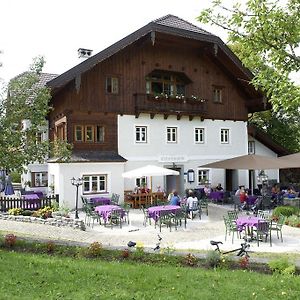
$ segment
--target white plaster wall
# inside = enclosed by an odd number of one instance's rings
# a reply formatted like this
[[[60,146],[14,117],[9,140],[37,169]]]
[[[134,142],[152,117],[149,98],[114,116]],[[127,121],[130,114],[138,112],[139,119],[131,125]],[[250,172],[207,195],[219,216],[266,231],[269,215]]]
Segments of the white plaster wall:
[[[111,196],[112,193],[120,194],[121,197],[120,200],[123,201],[123,194],[124,188],[123,179],[121,175],[124,171],[124,163],[65,163],[61,164],[55,163],[50,163],[48,171],[49,181],[49,185],[54,178],[55,194],[59,194],[60,200],[60,205],[67,207],[71,209],[75,208],[76,191],[76,187],[71,184],[71,178],[74,177],[76,178],[81,177],[84,175],[101,174],[107,174],[107,193],[101,194],[101,196]],[[81,208],[82,207],[81,202],[82,188],[80,185],[78,194],[79,196],[78,207]],[[99,196],[99,194],[93,194],[93,196]]]
[[[175,116],[169,116],[166,121],[161,115],[156,115],[152,120],[148,114],[141,114],[138,119],[133,116],[124,115],[118,117],[119,154],[128,160],[125,166],[126,171],[148,164],[153,164],[161,166],[172,166],[173,161],[178,166],[182,166],[184,173],[189,169],[193,169],[196,175],[200,166],[207,163],[246,154],[248,146],[247,127],[247,122],[239,122],[214,120],[208,120],[200,121],[200,118],[194,118],[191,122],[187,117],[183,117],[178,121]],[[147,126],[148,144],[135,144],[135,126],[141,126]],[[225,186],[224,177],[225,171],[220,169],[210,169],[210,180],[213,186],[219,183]],[[166,126],[173,126],[178,128],[178,143],[174,144],[166,144]],[[197,145],[194,141],[194,127],[205,128],[205,142]],[[221,144],[220,139],[220,129],[230,129],[230,138],[228,144]],[[125,179],[125,189],[132,189],[134,185],[134,179],[131,180]],[[161,184],[165,179],[164,178],[153,178],[153,188]],[[247,172],[239,172],[242,182],[246,182],[248,178]],[[192,188],[196,186],[197,182],[190,184],[186,182],[184,188]]]
[[[275,157],[277,157],[277,154],[273,151],[257,140],[250,136],[249,135],[249,140],[254,141],[255,141],[255,154],[266,156]],[[265,170],[265,172],[268,176],[270,180],[271,179],[277,180],[278,183],[279,181],[279,171],[278,169],[274,169],[272,170]],[[256,178],[258,174],[258,171],[256,171]]]

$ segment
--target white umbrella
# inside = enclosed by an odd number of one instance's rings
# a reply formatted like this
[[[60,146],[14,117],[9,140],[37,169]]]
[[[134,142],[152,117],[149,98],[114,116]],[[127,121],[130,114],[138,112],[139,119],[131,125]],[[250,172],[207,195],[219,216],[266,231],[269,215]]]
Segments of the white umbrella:
[[[150,176],[150,182],[151,192],[152,190],[152,176],[160,176],[173,175],[177,175],[181,174],[179,172],[174,170],[156,166],[154,165],[146,165],[146,166],[131,170],[122,174],[122,177],[127,178],[134,178],[146,176]]]

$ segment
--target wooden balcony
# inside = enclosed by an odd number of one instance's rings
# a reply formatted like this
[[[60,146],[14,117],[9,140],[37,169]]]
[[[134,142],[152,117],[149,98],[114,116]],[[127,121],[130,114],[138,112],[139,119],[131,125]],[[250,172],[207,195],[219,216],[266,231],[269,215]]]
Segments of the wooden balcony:
[[[188,116],[191,121],[195,117],[199,117],[203,120],[207,114],[207,99],[197,99],[184,97],[180,98],[173,98],[165,96],[160,95],[156,96],[149,94],[134,94],[135,100],[135,114],[137,119],[141,113],[149,113],[152,119],[157,114],[163,114],[165,119],[167,119],[169,115],[176,115],[178,120],[183,116]]]

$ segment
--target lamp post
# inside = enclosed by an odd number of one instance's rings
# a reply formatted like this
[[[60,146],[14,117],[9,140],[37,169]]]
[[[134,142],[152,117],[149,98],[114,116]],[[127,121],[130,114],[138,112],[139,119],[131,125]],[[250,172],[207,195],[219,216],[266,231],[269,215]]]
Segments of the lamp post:
[[[80,187],[83,183],[83,178],[73,178],[75,177],[71,178],[71,184],[74,186],[76,186],[76,196],[75,213],[75,219],[76,219],[80,218],[78,216],[78,191],[79,185]]]

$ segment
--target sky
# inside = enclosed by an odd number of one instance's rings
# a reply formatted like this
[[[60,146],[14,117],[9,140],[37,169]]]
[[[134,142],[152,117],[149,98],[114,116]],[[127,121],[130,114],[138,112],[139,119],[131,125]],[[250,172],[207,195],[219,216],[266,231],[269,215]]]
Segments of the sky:
[[[7,83],[11,78],[29,69],[34,57],[44,56],[46,63],[42,72],[61,74],[79,63],[77,48],[93,49],[93,55],[99,52],[152,21],[168,14],[172,14],[196,25],[219,36],[225,42],[227,33],[218,28],[213,28],[209,25],[204,25],[195,19],[200,15],[201,10],[210,6],[212,0],[154,0],[150,1],[136,0],[91,0],[85,1],[81,0],[0,0],[0,52],[0,61],[2,65],[0,69],[0,78]]]

